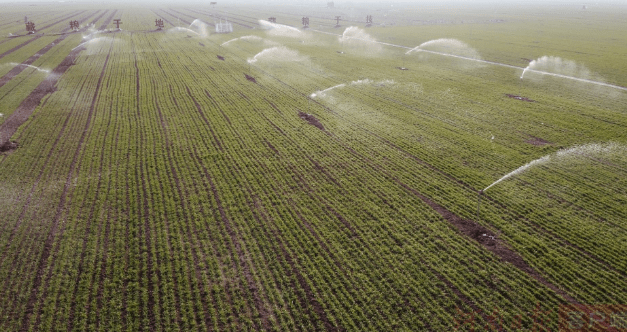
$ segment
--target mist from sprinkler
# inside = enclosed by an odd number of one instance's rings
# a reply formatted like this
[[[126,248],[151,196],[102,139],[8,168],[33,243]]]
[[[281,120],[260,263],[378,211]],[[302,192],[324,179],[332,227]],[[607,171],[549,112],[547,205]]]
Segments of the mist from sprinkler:
[[[584,157],[606,156],[615,153],[627,154],[627,147],[618,143],[612,142],[608,143],[596,143],[577,146],[566,149],[560,150],[552,154],[546,155],[530,162],[505,175],[485,188],[478,192],[477,219],[478,221],[479,217],[481,196],[489,189],[499,183],[510,178],[520,174],[534,167],[548,163],[552,161],[564,161],[577,156]]]
[[[254,41],[261,41],[264,39],[262,38],[257,36],[251,35],[246,35],[248,36],[244,36],[232,39],[221,44],[220,46],[225,46],[231,43],[232,42],[239,40]]]
[[[271,22],[264,20],[259,20],[259,24],[265,29],[267,29],[269,34],[282,37],[293,37],[300,38],[303,36],[303,32],[296,28],[289,26],[281,24]]]
[[[618,143],[611,142],[609,143],[596,143],[577,146],[555,152],[555,153],[547,155],[532,161],[524,165],[505,175],[481,191],[484,192],[495,185],[505,180],[522,173],[533,167],[545,164],[551,161],[559,161],[577,156],[581,156],[588,157],[597,155],[604,156],[613,153],[621,152],[623,153],[627,152],[627,147]]]
[[[39,72],[48,73],[50,73],[50,70],[46,69],[44,69],[31,65],[19,63],[11,62],[10,63],[6,63],[2,65],[3,67],[6,66],[15,66],[13,67],[19,66],[23,66],[28,67],[34,69]]]
[[[267,48],[256,54],[253,58],[250,58],[246,61],[250,64],[256,63],[261,60],[276,62],[284,62],[303,61],[307,59],[306,57],[300,55],[299,52],[288,48],[284,46],[275,47]]]
[[[391,85],[397,83],[393,80],[387,79],[378,81],[374,81],[367,78],[359,80],[353,81],[349,83],[342,83],[328,88],[323,90],[314,92],[310,96],[310,98],[322,97],[326,96],[326,93],[338,88],[342,88],[348,86],[357,86],[361,85],[370,84],[378,87],[387,85]]]
[[[174,27],[169,29],[168,28],[168,32],[187,32],[196,34],[196,35],[200,36],[201,35],[197,32],[188,28],[182,27]]]
[[[194,31],[190,29],[193,27],[197,27],[199,31],[197,34],[203,37],[207,37],[208,35],[208,25],[200,20],[199,19],[195,19],[189,26],[188,30],[192,31]]]
[[[600,78],[591,79],[585,77],[589,77],[592,75],[588,69],[583,65],[579,65],[575,62],[571,60],[566,60],[559,57],[549,56],[544,56],[532,61],[531,61],[527,67],[523,69],[520,79],[522,81],[527,72],[578,81],[579,82],[594,84],[600,86],[608,87],[627,91],[626,87],[619,86],[606,83],[600,81]]]

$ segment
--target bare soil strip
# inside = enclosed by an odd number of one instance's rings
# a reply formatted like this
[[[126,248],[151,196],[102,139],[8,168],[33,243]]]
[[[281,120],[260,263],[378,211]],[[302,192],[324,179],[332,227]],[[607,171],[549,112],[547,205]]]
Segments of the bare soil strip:
[[[82,47],[72,50],[67,56],[48,76],[43,82],[39,84],[11,115],[7,120],[0,125],[0,146],[11,139],[11,137],[24,122],[26,122],[35,109],[40,103],[43,97],[56,91],[56,84],[60,78],[74,63],[79,54],[84,49]],[[101,28],[104,29],[113,16],[117,13],[117,9],[107,18]]]
[[[0,79],[0,87],[4,86],[7,83],[13,78],[18,75],[23,71],[30,65],[42,56],[46,54],[50,49],[57,45],[62,41],[70,35],[68,34],[64,34],[40,50],[35,54],[19,65],[16,66],[1,78]],[[98,11],[85,18],[86,19],[96,14]],[[96,20],[105,14],[103,12]]]
[[[1,54],[0,55],[0,59],[1,59],[7,55],[12,53],[15,51],[44,36],[44,34],[38,34],[33,38],[28,40],[21,44],[16,46],[9,50]],[[55,25],[74,16],[79,15],[85,12],[86,11],[82,11],[77,13],[73,13],[55,22],[44,27],[40,28],[40,30],[42,30]],[[70,30],[67,27],[66,30]]]
[[[480,244],[503,260],[510,263],[528,274],[539,282],[551,289],[571,303],[578,303],[576,300],[540,275],[537,271],[527,264],[521,256],[507,246],[506,242],[499,239],[492,242],[483,241],[483,233],[487,237],[492,236],[496,239],[493,232],[473,221],[469,220],[464,220],[408,186],[396,180],[401,186],[415,194],[429,205],[463,233],[478,241]],[[403,152],[422,164],[442,174],[460,184],[475,191],[471,186],[460,180],[459,180],[422,160],[418,158],[387,140],[364,128],[361,128],[369,133],[381,139],[391,146]],[[287,86],[290,86],[277,78],[266,72],[264,73]],[[314,100],[318,104],[333,113],[338,113]],[[476,234],[485,230],[485,232],[481,233],[481,238],[477,238]],[[297,92],[307,97],[298,91]]]
[[[555,292],[571,303],[577,304],[579,302],[547,280],[528,264],[524,260],[518,253],[509,248],[506,242],[500,239],[490,230],[472,220],[463,219],[402,182],[396,180],[397,183],[407,190],[417,196],[438,213],[461,233],[471,238],[480,244],[486,249],[494,254],[502,260],[513,265]]]
[[[9,38],[3,39],[5,40],[0,41],[0,44],[7,42],[13,39],[18,37],[31,36],[40,36],[44,34],[32,35],[24,34],[26,35],[21,35],[13,36]],[[58,16],[44,22],[43,24],[44,24],[51,21],[57,20],[59,16]],[[53,24],[59,23],[61,21],[55,21],[57,22]],[[73,13],[77,13],[79,11],[77,11]],[[13,24],[13,22],[12,22],[8,24]],[[18,23],[21,25],[21,24],[19,21]],[[42,28],[38,29],[41,30]],[[47,27],[49,27],[48,25]]]

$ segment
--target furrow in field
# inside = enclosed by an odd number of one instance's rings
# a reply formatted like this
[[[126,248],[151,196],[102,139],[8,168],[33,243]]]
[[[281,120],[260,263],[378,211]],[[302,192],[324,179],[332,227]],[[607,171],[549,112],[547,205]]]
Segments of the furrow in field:
[[[19,45],[18,45],[11,49],[1,54],[0,55],[0,59],[18,50],[23,47],[40,38],[43,37],[43,34],[39,34],[41,35],[36,35],[34,38],[30,39]],[[57,24],[76,15],[78,15],[86,11],[82,11],[65,17],[64,18],[44,27],[39,30],[42,30],[48,28]]]
[[[155,286],[152,280],[152,276],[156,273],[153,264],[150,224],[150,215],[149,194],[147,190],[146,180],[148,176],[146,173],[144,160],[146,159],[143,155],[146,150],[145,143],[146,139],[143,130],[138,130],[138,149],[140,153],[140,167],[136,167],[135,172],[135,176],[141,185],[141,202],[142,209],[139,210],[139,216],[143,221],[143,233],[146,251],[141,254],[146,257],[146,269],[143,284],[147,286],[148,290],[148,296],[147,303],[142,308],[145,306],[147,310],[146,316],[150,322],[149,329],[154,332],[156,328],[155,313],[155,305],[154,290]],[[140,91],[141,87],[139,70],[137,62],[137,52],[134,41],[132,41],[132,48],[135,73],[135,98],[137,117],[137,127],[144,129],[144,124],[138,121],[143,117],[140,110],[142,100],[140,98]]]
[[[8,82],[13,78],[18,75],[30,65],[38,59],[46,54],[49,50],[69,36],[69,34],[64,34],[40,50],[36,52],[36,54],[32,56],[20,64],[15,67],[2,77],[0,79],[0,87],[4,86]],[[96,11],[84,19],[87,19],[95,14],[99,11]]]
[[[44,244],[44,249],[40,257],[35,278],[32,287],[26,309],[23,316],[21,330],[25,332],[28,328],[30,319],[34,309],[35,303],[37,301],[39,288],[41,285],[44,270],[52,250],[54,239],[62,234],[57,234],[57,229],[71,185],[72,177],[76,167],[81,151],[85,137],[89,131],[90,126],[96,102],[104,74],[109,58],[110,52],[105,60],[90,108],[84,130],[78,142],[78,145],[71,163],[69,172],[54,218],[47,238]]]

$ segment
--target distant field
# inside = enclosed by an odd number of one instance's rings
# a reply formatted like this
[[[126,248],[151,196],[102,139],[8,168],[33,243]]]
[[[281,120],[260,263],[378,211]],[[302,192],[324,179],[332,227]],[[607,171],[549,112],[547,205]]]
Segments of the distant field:
[[[414,331],[493,330],[497,324],[507,331],[558,331],[558,308],[565,304],[627,305],[627,33],[627,6],[575,5],[454,7],[417,5],[328,8],[283,5],[253,6],[99,7],[67,4],[6,7],[0,15],[0,325],[0,331],[190,331],[263,330]],[[478,192],[519,167],[540,158],[537,163],[487,189],[478,202]],[[214,24],[226,18],[235,31],[216,35]],[[36,34],[25,35],[24,16],[37,25]],[[69,20],[79,20],[79,32],[70,32]],[[301,18],[310,17],[310,29],[302,29]],[[365,15],[373,15],[373,26],[365,28]],[[164,30],[156,30],[156,19],[164,20]],[[120,18],[122,31],[111,20]],[[278,25],[265,22],[274,16]],[[338,29],[334,16],[342,16]]]

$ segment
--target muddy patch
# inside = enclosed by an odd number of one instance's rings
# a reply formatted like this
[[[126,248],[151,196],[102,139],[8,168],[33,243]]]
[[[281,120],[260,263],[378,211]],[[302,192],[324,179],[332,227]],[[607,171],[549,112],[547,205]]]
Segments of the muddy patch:
[[[535,100],[529,99],[529,98],[516,95],[510,94],[506,94],[504,95],[510,98],[522,101],[531,102],[536,102]]]
[[[541,138],[529,135],[527,136],[531,137],[527,140],[524,142],[535,146],[543,146],[552,144],[552,143]]]
[[[205,45],[204,44],[199,42],[199,45],[203,47],[205,47]]]
[[[324,126],[319,121],[316,117],[310,114],[305,113],[301,111],[300,110],[298,114],[300,118],[308,122],[309,124],[314,126],[321,130],[325,130]]]
[[[225,59],[223,56],[217,55],[217,58],[220,60],[224,61]]]
[[[255,78],[247,74],[244,74],[247,80],[253,82],[253,83],[257,83]]]
[[[4,144],[0,145],[0,153],[8,152],[16,149],[19,147],[18,143],[15,141],[6,141]]]

